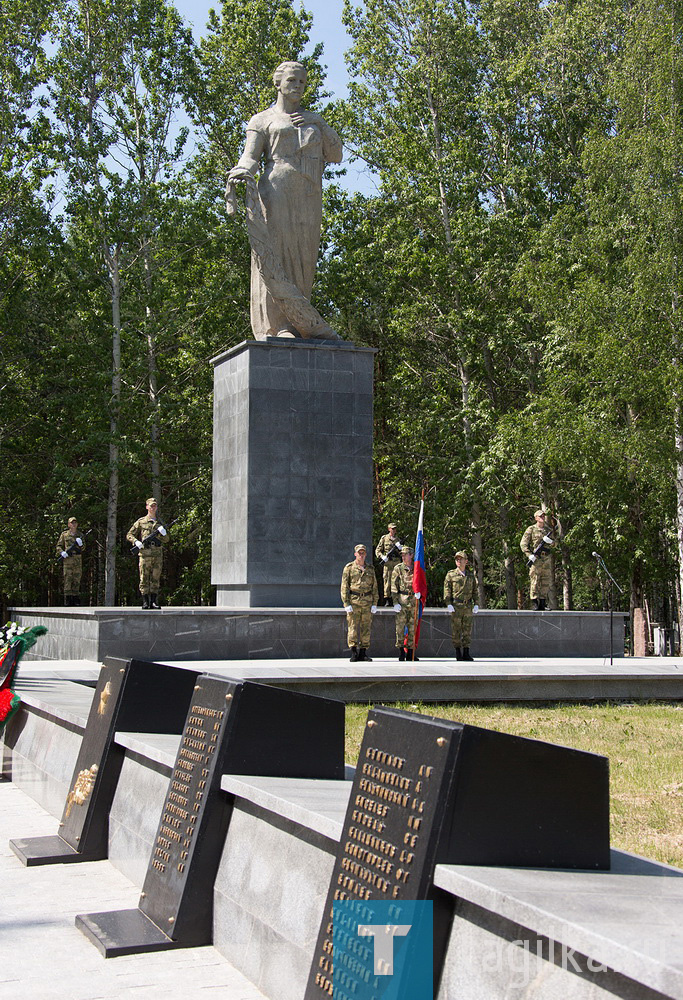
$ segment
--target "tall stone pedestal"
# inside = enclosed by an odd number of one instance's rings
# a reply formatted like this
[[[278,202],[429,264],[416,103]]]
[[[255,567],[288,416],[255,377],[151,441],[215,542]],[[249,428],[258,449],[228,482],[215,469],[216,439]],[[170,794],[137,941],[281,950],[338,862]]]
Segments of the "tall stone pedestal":
[[[372,423],[374,350],[347,343],[279,340],[248,341],[214,359],[214,419],[212,573],[219,607],[338,607],[341,569],[353,556],[353,545],[362,541],[372,550]]]

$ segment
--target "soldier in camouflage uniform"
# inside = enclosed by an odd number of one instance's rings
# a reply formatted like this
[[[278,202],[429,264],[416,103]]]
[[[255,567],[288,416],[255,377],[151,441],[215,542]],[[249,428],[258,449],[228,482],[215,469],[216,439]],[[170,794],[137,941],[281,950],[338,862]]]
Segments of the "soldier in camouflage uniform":
[[[530,594],[535,610],[546,611],[546,602],[551,581],[551,560],[548,548],[554,544],[553,540],[549,532],[551,530],[547,524],[545,511],[539,509],[534,513],[535,523],[525,530],[520,543],[521,550],[531,562],[529,569],[530,585]],[[545,542],[542,551],[534,556],[534,552],[542,541]]]
[[[65,606],[80,606],[79,592],[82,573],[82,554],[85,550],[85,543],[79,531],[76,517],[71,516],[68,520],[68,526],[61,534],[57,543],[56,550],[57,557],[63,560],[63,573]],[[76,547],[75,551],[68,554],[70,549],[74,544]]]
[[[395,567],[391,579],[391,598],[396,614],[396,646],[399,650],[398,659],[401,662],[406,660],[417,661],[418,657],[414,655],[415,619],[415,596],[413,588],[413,549],[403,545],[402,554],[402,562]]]
[[[457,660],[473,661],[470,652],[470,646],[473,612],[477,608],[473,606],[475,590],[475,581],[474,574],[467,569],[468,557],[465,551],[461,550],[455,553],[456,568],[447,573],[444,584],[444,599],[447,603],[447,608],[451,613],[451,624],[452,638]]]
[[[359,544],[354,549],[355,559],[343,568],[341,584],[341,601],[347,613],[347,641],[351,652],[350,661],[372,660],[367,654],[370,643],[371,617],[377,610],[378,586],[374,567],[365,565],[366,555],[366,546]]]
[[[397,533],[397,526],[393,523],[388,523],[388,533],[382,536],[375,549],[375,557],[383,563],[383,595],[385,604],[389,604],[391,600],[391,578],[394,570],[401,560],[402,544]]]
[[[127,534],[127,540],[138,549],[140,592],[143,596],[142,609],[159,609],[158,596],[163,560],[162,545],[168,541],[168,533],[162,522],[157,519],[157,500],[151,496],[146,502],[147,514],[136,521]]]

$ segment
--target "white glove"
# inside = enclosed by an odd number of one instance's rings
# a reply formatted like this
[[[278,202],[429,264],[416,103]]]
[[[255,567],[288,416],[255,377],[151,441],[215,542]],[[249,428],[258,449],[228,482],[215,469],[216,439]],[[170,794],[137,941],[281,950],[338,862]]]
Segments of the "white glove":
[[[388,562],[388,556],[384,555],[381,555],[380,557],[383,562],[386,563]]]
[[[372,605],[370,611],[371,609],[371,614],[375,614],[377,611],[377,607],[374,605]]]
[[[353,610],[353,609],[352,605],[348,604],[350,605],[345,606],[345,610],[347,613],[351,613]]]
[[[76,543],[80,546],[82,547],[83,546],[83,542],[81,538],[79,537],[76,538]]]
[[[159,526],[158,530],[159,532],[162,536],[166,536],[167,532],[165,528],[163,526]]]
[[[473,614],[477,614],[479,610],[479,606],[475,604],[472,609],[473,613]]]
[[[448,604],[447,606],[447,610],[452,613],[455,611],[454,607],[452,604]]]
[[[60,556],[63,558],[67,558],[68,556],[68,554],[65,549],[60,552]]]
[[[401,543],[396,541],[395,546],[399,551],[403,551],[403,547]]]
[[[530,554],[529,559],[531,563],[535,563],[537,559],[537,558],[534,554]]]
[[[401,609],[401,607],[400,603],[396,603],[393,607],[393,610],[398,613]]]
[[[420,600],[421,596],[420,592],[416,592],[415,594],[414,592],[414,598],[418,600]]]
[[[543,537],[543,541],[547,544],[553,544],[553,540],[550,536],[546,535]]]
[[[142,549],[143,547],[143,543],[139,540],[136,539],[134,542],[135,546],[139,549]]]

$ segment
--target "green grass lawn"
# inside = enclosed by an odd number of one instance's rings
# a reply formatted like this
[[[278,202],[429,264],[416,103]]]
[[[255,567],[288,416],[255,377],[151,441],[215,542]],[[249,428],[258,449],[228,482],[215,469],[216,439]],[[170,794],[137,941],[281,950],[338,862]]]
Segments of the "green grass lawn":
[[[444,718],[606,755],[610,762],[611,842],[613,846],[683,868],[683,704],[610,704],[541,705],[501,704],[473,705],[446,704],[430,705],[413,703],[394,706],[412,712]],[[356,764],[368,709],[368,705],[348,705],[346,712],[346,761]]]

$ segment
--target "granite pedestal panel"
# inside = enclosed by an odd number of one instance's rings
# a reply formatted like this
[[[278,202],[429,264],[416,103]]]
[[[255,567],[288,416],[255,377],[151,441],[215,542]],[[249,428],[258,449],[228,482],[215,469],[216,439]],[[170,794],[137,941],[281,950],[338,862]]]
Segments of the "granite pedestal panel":
[[[337,607],[341,566],[352,557],[355,542],[372,543],[372,426],[374,350],[349,343],[280,340],[248,341],[214,359],[214,416],[212,581],[217,587],[217,606],[237,607]]]
[[[13,618],[25,625],[47,625],[49,633],[41,638],[39,650],[26,653],[25,660],[102,660],[107,656],[138,657],[150,660],[210,660],[320,658],[348,656],[346,637],[346,616],[343,609],[303,608],[229,609],[209,607],[188,608],[174,607],[151,612],[133,608],[36,608],[10,609]],[[473,619],[472,651],[475,657],[564,657],[609,656],[609,612],[544,612],[492,610],[479,612]],[[445,609],[427,609],[424,614],[419,647],[420,659],[454,656],[450,630],[450,616]],[[395,656],[395,613],[382,607],[374,617],[370,652],[374,656]],[[613,615],[613,649],[615,658],[624,656],[624,615]]]

